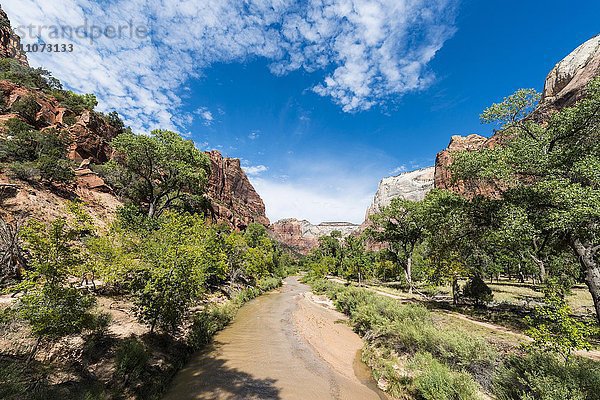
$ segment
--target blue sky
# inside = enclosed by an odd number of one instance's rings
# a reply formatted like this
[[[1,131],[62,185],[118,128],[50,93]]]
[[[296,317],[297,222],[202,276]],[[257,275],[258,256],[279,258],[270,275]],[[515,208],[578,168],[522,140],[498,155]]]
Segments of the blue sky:
[[[490,127],[480,125],[478,115],[488,105],[524,86],[542,90],[545,76],[553,65],[584,41],[599,33],[600,2],[590,1],[546,1],[361,0],[185,1],[149,0],[7,0],[2,4],[16,27],[54,25],[77,26],[86,22],[102,27],[124,23],[147,27],[151,33],[144,37],[51,38],[49,28],[32,35],[24,31],[24,42],[74,43],[75,52],[62,54],[29,54],[31,64],[48,68],[74,91],[97,93],[102,111],[116,109],[138,133],[161,127],[173,129],[194,140],[201,149],[215,148],[232,157],[239,157],[266,204],[268,216],[273,220],[286,217],[306,218],[315,223],[334,220],[361,222],[380,178],[433,164],[436,153],[446,146],[452,134],[490,134]]]

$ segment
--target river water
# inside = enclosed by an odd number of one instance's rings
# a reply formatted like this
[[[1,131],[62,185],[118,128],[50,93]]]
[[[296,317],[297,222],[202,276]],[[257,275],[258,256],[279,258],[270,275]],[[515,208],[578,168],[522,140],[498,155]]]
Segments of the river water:
[[[213,344],[194,356],[189,364],[179,372],[164,400],[207,399],[297,399],[308,400],[335,399],[352,400],[387,399],[385,395],[378,390],[366,366],[360,361],[359,352],[363,342],[346,323],[343,315],[325,306],[321,300],[310,293],[310,288],[293,277],[286,279],[281,289],[253,300],[242,307],[232,324],[215,336]]]

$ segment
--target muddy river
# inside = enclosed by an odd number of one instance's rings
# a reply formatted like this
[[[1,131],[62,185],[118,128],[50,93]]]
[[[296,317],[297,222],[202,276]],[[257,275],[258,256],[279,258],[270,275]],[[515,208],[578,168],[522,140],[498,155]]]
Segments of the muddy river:
[[[214,343],[205,350],[195,355],[187,366],[178,373],[164,400],[207,399],[287,399],[318,400],[322,399],[365,400],[386,399],[385,395],[378,390],[367,369],[359,357],[362,341],[349,327],[344,316],[331,308],[324,299],[311,294],[309,287],[292,277],[286,279],[282,288],[270,294],[259,297],[242,307],[233,323],[215,337]]]

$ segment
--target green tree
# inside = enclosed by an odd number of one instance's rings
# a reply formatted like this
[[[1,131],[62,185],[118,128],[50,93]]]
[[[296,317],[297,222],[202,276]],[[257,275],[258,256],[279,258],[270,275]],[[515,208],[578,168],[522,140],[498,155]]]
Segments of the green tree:
[[[554,114],[543,124],[537,124],[530,118],[507,124],[501,134],[502,145],[479,152],[465,152],[457,154],[452,169],[457,179],[500,182],[504,188],[503,199],[525,208],[529,220],[536,230],[560,239],[570,246],[584,271],[584,278],[594,301],[597,317],[600,321],[600,198],[600,103],[600,78],[596,78],[588,85],[585,98],[574,105]]]
[[[31,361],[41,342],[45,340],[51,341],[70,334],[77,333],[83,329],[95,327],[96,319],[90,310],[95,303],[95,299],[70,286],[67,282],[68,271],[77,263],[81,262],[79,251],[76,241],[81,238],[82,232],[79,226],[69,224],[66,219],[60,218],[47,225],[35,220],[29,221],[20,232],[29,265],[29,269],[19,287],[26,292],[20,299],[18,307],[19,315],[30,323],[33,335],[38,338],[30,356]]]
[[[190,140],[185,140],[175,133],[167,130],[153,130],[149,136],[125,132],[119,135],[112,141],[112,145],[116,151],[116,155],[107,167],[108,178],[123,196],[145,211],[150,218],[159,216],[168,208],[178,201],[184,200],[187,196],[202,195],[210,171],[209,167],[210,163],[207,155],[198,150]]]
[[[408,287],[409,293],[412,293],[413,288],[412,275],[413,253],[417,244],[421,242],[425,236],[424,221],[422,213],[422,206],[420,202],[394,198],[390,205],[386,207],[378,214],[371,216],[371,221],[374,223],[370,230],[370,235],[376,240],[386,245],[389,251],[394,257],[396,263],[403,268]]]
[[[167,212],[160,219],[160,225],[158,229],[149,232],[144,240],[140,243],[139,256],[145,268],[139,271],[134,287],[134,302],[136,315],[140,321],[149,325],[152,333],[157,326],[167,332],[176,332],[181,325],[189,309],[190,304],[195,300],[204,289],[203,285],[206,278],[206,271],[204,267],[204,259],[205,253],[200,239],[205,228],[204,220],[196,216]]]
[[[535,349],[555,353],[563,357],[565,361],[569,360],[571,354],[574,350],[587,349],[589,350],[591,346],[588,340],[592,333],[591,327],[587,324],[578,320],[572,316],[572,312],[565,299],[565,295],[560,286],[556,281],[552,281],[545,289],[544,304],[535,308],[533,318],[527,318],[531,327],[526,333],[535,340],[531,346]]]

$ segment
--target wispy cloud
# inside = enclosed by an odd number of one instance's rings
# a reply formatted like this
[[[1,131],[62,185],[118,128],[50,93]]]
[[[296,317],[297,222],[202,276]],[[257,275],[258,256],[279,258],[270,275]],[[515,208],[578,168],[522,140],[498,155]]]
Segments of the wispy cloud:
[[[257,176],[268,170],[268,167],[267,167],[263,165],[258,165],[254,166],[243,166],[242,168],[247,175],[252,176]]]
[[[251,140],[255,140],[260,137],[260,132],[255,130],[249,133],[248,138]]]
[[[194,112],[202,119],[204,125],[207,126],[213,125],[212,124],[214,120],[214,117],[211,111],[209,111],[207,107],[200,107]]]
[[[241,62],[253,57],[262,57],[271,61],[270,68],[275,75],[301,69],[311,72],[319,70],[325,71],[324,81],[314,83],[312,90],[319,95],[329,97],[347,112],[365,110],[407,92],[424,88],[431,83],[433,76],[426,66],[454,31],[455,0],[250,0],[242,2],[234,0],[183,0],[175,2],[164,0],[5,0],[2,5],[16,26],[81,25],[87,23],[105,27],[126,24],[148,27],[151,36],[115,39],[102,36],[91,43],[89,38],[73,38],[74,53],[29,53],[31,63],[49,69],[70,88],[77,91],[95,93],[100,100],[100,110],[118,110],[134,129],[140,131],[159,127],[176,128],[189,123],[189,119],[176,117],[182,104],[181,94],[188,78],[201,76],[204,69],[217,62]],[[46,29],[39,38],[25,37],[24,42],[57,43]],[[211,124],[214,115],[208,109],[203,118],[204,123]]]

